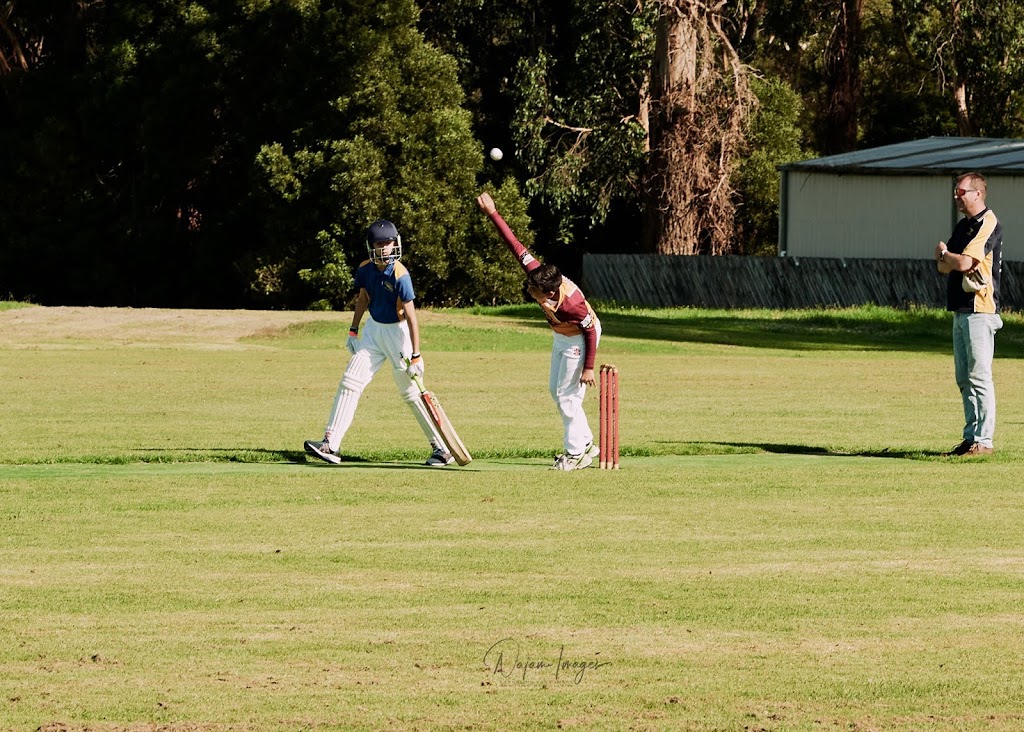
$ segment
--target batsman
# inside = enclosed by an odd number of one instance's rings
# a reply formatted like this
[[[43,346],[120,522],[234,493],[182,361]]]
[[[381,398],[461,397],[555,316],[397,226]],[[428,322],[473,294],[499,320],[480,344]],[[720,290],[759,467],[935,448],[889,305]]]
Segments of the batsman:
[[[542,264],[520,243],[496,209],[494,201],[487,192],[477,198],[478,205],[494,224],[506,245],[527,274],[528,293],[540,306],[554,333],[549,376],[549,390],[563,421],[563,444],[565,452],[556,456],[552,469],[566,471],[587,468],[601,452],[596,445],[583,408],[586,387],[595,385],[594,366],[602,325],[580,288],[551,264]]]
[[[358,292],[346,347],[352,355],[339,384],[322,441],[305,441],[306,452],[332,464],[341,464],[340,445],[353,420],[360,396],[380,368],[388,362],[402,400],[408,404],[433,450],[424,464],[435,467],[451,465],[455,459],[428,413],[415,380],[422,379],[424,370],[412,280],[407,268],[399,261],[402,254],[401,238],[394,224],[386,220],[377,220],[368,228],[366,236],[369,258],[361,263],[356,272],[355,281]],[[370,316],[360,338],[359,333],[360,321],[367,312]]]

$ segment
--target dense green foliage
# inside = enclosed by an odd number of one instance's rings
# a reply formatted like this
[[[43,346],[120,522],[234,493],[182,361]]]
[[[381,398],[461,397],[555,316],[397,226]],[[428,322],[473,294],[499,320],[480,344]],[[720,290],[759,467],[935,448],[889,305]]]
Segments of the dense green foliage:
[[[459,59],[460,77],[468,94],[477,133],[487,146],[496,145],[511,153],[500,166],[514,173],[531,201],[530,213],[542,253],[571,270],[583,252],[629,250],[638,232],[626,230],[640,214],[645,132],[639,118],[639,101],[650,66],[657,3],[631,4],[610,0],[575,0],[553,3],[530,0],[453,0],[425,3],[420,24],[427,38]]]
[[[414,6],[402,0],[388,14],[378,5],[307,15],[308,31],[296,39],[316,55],[298,68],[319,69],[315,82],[306,80],[307,86],[331,90],[330,94],[317,93],[323,103],[322,115],[292,116],[293,130],[281,130],[285,139],[262,145],[255,159],[266,224],[264,247],[252,254],[255,260],[253,279],[263,293],[294,305],[295,277],[310,286],[317,306],[343,306],[352,288],[351,266],[366,256],[365,246],[354,234],[375,218],[386,217],[400,224],[407,263],[416,275],[416,285],[429,301],[446,304],[506,300],[521,291],[521,272],[499,247],[478,246],[484,223],[474,212],[475,177],[481,166],[481,148],[470,133],[470,115],[462,106],[463,94],[457,82],[453,58],[424,43],[414,27]]]
[[[373,218],[390,217],[399,225],[422,301],[435,304],[506,302],[520,298],[520,276],[472,204],[477,191],[494,188],[514,230],[572,274],[583,252],[636,251],[645,209],[651,205],[647,124],[655,24],[667,2],[492,0],[165,0],[141,3],[69,0],[0,1],[0,295],[39,302],[192,306],[341,307],[351,298],[351,272],[364,255],[362,231]],[[754,0],[722,6],[720,37],[734,47],[761,105],[746,124],[746,148],[731,177],[736,199],[735,252],[772,253],[776,234],[776,164],[807,156],[939,134],[1024,135],[1024,3],[965,0],[866,0],[862,3]],[[485,159],[483,152],[494,145],[507,152],[501,163]]]
[[[81,57],[47,59],[35,68],[6,76],[4,174],[0,180],[0,291],[45,302],[156,305],[342,306],[351,295],[352,269],[367,255],[362,231],[374,218],[389,217],[399,225],[418,289],[429,303],[505,301],[521,292],[521,274],[501,249],[478,246],[485,224],[473,212],[482,151],[473,137],[452,59],[425,43],[415,28],[417,9],[411,0],[364,3],[219,2],[197,3],[162,0],[142,5],[99,4],[77,23],[89,42]],[[506,187],[503,196],[514,207],[518,196]],[[512,221],[526,230],[526,219]]]
[[[800,99],[789,85],[777,79],[754,79],[753,89],[759,100],[759,108],[749,121],[748,135],[749,151],[735,173],[736,188],[742,193],[742,205],[737,214],[737,251],[745,254],[774,255],[777,251],[777,230],[779,206],[779,187],[777,165],[801,159],[806,156],[801,148],[798,124],[801,111]]]

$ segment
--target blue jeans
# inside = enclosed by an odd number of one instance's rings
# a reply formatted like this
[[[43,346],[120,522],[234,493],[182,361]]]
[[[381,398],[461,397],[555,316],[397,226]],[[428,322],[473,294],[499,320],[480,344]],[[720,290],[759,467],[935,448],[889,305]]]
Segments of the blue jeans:
[[[969,313],[954,313],[952,334],[956,383],[961,392],[965,422],[962,438],[992,448],[995,428],[996,412],[995,391],[992,374],[995,333],[1004,325],[998,314]]]

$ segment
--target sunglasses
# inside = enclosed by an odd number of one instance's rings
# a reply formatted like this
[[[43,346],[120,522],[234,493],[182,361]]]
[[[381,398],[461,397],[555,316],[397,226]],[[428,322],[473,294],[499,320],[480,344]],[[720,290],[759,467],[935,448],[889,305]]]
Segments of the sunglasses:
[[[968,192],[975,191],[979,190],[977,189],[954,188],[954,195],[961,198],[965,196]]]

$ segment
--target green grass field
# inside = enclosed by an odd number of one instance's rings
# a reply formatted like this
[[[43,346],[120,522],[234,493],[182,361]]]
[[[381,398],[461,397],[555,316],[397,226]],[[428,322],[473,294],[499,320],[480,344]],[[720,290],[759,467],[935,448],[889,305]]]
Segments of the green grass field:
[[[337,467],[305,461],[301,441],[320,436],[343,364],[348,314],[0,307],[0,730],[176,732],[207,730],[1016,730],[1024,728],[1024,516],[1020,492],[1024,447],[1024,318],[1009,315],[997,340],[996,379],[1000,407],[996,455],[975,462],[939,456],[959,440],[961,413],[952,373],[947,313],[874,309],[798,312],[603,309],[602,361],[621,370],[623,469],[556,473],[547,469],[560,444],[560,422],[546,392],[550,332],[534,306],[421,312],[427,378],[476,459],[467,468],[426,469],[424,439],[384,373],[367,389],[342,451],[352,459]],[[597,398],[586,401],[595,428]]]

